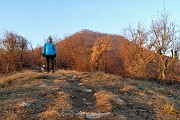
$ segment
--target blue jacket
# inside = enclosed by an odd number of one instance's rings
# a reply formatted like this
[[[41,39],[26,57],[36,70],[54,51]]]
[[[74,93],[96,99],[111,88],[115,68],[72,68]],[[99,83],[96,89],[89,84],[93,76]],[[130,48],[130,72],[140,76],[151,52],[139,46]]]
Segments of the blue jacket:
[[[46,43],[45,43],[43,48],[42,49],[42,54],[45,55],[56,55],[56,49],[54,45],[52,43],[48,42]]]

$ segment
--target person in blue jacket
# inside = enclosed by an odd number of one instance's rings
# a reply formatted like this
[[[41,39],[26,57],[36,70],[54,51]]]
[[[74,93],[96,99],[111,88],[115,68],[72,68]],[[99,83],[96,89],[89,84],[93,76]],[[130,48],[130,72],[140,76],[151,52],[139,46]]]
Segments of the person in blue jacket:
[[[54,60],[56,56],[56,48],[54,44],[52,42],[52,38],[50,35],[47,40],[47,43],[45,43],[42,49],[42,53],[43,57],[47,58],[46,59],[47,69],[47,73],[49,73],[50,71],[50,67],[51,69],[52,74],[53,72],[54,74]],[[51,67],[50,65],[51,63]]]

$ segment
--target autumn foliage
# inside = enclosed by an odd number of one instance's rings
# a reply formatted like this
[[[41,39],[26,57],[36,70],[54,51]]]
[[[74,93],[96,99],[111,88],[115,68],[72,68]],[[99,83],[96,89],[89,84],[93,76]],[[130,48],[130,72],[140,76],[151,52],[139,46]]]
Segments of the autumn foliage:
[[[119,74],[119,73],[123,74],[125,73],[122,73],[123,65],[124,64],[120,55],[122,52],[120,51],[123,51],[121,45],[122,44],[127,41],[124,37],[115,35],[105,34],[94,32],[87,30],[83,30],[79,32],[78,32],[62,41],[57,44],[57,52],[60,52],[57,56],[57,66],[61,68],[74,69],[74,70],[85,71],[100,71],[110,73]]]
[[[180,62],[179,58],[180,46],[180,35],[177,28],[179,28],[172,22],[168,22],[168,14],[162,14],[159,20],[154,20],[151,25],[149,29],[145,29],[142,24],[138,23],[138,27],[134,27],[130,26],[126,29],[123,36],[119,35],[110,34],[90,31],[85,29],[66,37],[62,40],[55,43],[56,49],[57,49],[56,66],[57,69],[68,69],[82,71],[89,71],[94,72],[99,71],[107,73],[116,74],[123,76],[130,77],[156,78],[164,80],[167,79],[173,79],[180,80]],[[45,59],[41,56],[42,47],[43,45],[36,48],[31,48],[30,43],[23,37],[13,32],[6,32],[0,40],[0,73],[9,73],[15,71],[21,70],[27,68],[40,67],[45,63]]]
[[[143,41],[135,40],[137,41],[130,41],[123,37],[119,35],[115,35],[95,32],[88,30],[82,30],[72,35],[67,37],[63,40],[56,43],[57,54],[56,63],[56,69],[68,69],[82,71],[90,71],[92,72],[99,71],[107,73],[116,74],[123,76],[134,77],[142,77],[153,78],[158,77],[158,54],[150,50],[150,45],[147,50],[141,46]],[[20,36],[15,33],[11,32],[7,32],[1,40],[0,59],[1,69],[0,73],[8,73],[26,68],[32,68],[33,66],[40,67],[45,64],[45,60],[41,54],[42,46],[35,48],[30,48],[30,44],[24,37]],[[178,77],[180,72],[179,68],[179,60],[178,62],[173,63],[168,70],[168,78],[179,79]]]
[[[0,72],[3,73],[8,73],[14,71],[20,70],[28,66],[29,60],[27,55],[28,49],[28,44],[29,44],[27,40],[23,37],[12,32],[6,32],[3,39],[1,39],[0,57]]]

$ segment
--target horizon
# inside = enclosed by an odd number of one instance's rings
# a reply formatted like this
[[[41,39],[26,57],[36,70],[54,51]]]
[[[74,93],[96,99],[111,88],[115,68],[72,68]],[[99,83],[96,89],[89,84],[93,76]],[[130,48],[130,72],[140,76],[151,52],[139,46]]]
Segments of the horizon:
[[[30,42],[32,43],[33,47],[37,47],[39,45],[43,45],[49,35],[56,37],[54,38],[64,39],[64,37],[71,35],[81,30],[85,29],[97,32],[121,35],[122,30],[127,27],[131,24],[137,25],[140,20],[146,26],[150,25],[152,19],[156,19],[157,15],[165,9],[170,13],[172,20],[178,25],[180,25],[180,14],[178,14],[180,1],[173,0],[145,1],[141,0],[137,1],[133,1],[113,0],[110,2],[107,0],[101,0],[97,1],[93,0],[90,1],[86,0],[76,0],[72,1],[62,0],[55,0],[51,1],[47,0],[39,0],[37,1],[33,0],[29,1],[17,0],[8,0],[4,1],[0,1],[0,12],[1,16],[0,23],[0,37],[1,39],[5,30],[14,32],[26,38]]]

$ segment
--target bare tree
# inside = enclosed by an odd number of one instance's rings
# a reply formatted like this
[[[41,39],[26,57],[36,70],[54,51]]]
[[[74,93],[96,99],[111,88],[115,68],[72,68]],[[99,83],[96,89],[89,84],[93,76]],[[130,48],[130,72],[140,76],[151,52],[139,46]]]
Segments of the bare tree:
[[[158,66],[159,78],[164,80],[166,76],[166,74],[172,63],[176,62],[179,56],[180,46],[180,36],[178,28],[178,26],[176,26],[174,22],[169,22],[169,15],[167,12],[163,12],[165,13],[162,13],[159,19],[160,20],[153,20],[151,26],[151,42],[152,40],[155,44],[153,46],[156,52],[157,54],[158,52]]]
[[[152,50],[155,43],[149,41],[149,31],[144,28],[142,24],[142,23],[139,22],[137,28],[134,27],[130,25],[129,26],[128,28],[124,29],[124,35],[131,41],[129,45],[130,46],[126,46],[127,48],[127,55],[129,63],[126,60],[127,66],[126,64],[128,72],[129,72],[132,74],[130,75],[142,77],[149,76],[148,74],[149,74],[146,69],[147,65],[155,58],[156,54],[153,54]]]
[[[164,80],[168,71],[170,71],[170,67],[178,60],[180,48],[180,36],[178,28],[178,26],[176,26],[174,22],[169,22],[169,14],[166,13],[168,12],[163,12],[165,13],[162,13],[158,20],[152,20],[152,23],[149,30],[144,28],[141,23],[139,23],[137,28],[133,28],[131,25],[128,29],[125,29],[125,35],[128,39],[132,41],[129,48],[129,54],[128,52],[130,62],[130,66],[128,66],[128,68],[134,75],[139,74],[141,73],[143,77],[143,72],[147,70],[147,65],[148,67],[149,63],[153,61],[153,68],[151,69],[157,68],[158,76],[159,78]]]

